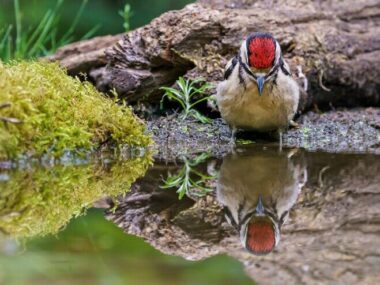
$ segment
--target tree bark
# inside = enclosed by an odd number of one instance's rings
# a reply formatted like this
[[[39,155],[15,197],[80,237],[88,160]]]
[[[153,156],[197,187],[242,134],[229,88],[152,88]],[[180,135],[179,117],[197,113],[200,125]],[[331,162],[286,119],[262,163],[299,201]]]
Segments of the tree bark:
[[[125,98],[132,102],[139,100],[158,100],[161,94],[158,88],[164,85],[172,85],[178,77],[184,75],[190,78],[202,77],[209,81],[214,82],[221,80],[225,64],[236,52],[243,38],[253,31],[269,31],[279,40],[285,56],[291,64],[295,76],[299,75],[297,66],[301,67],[309,82],[308,91],[301,100],[302,110],[315,104],[322,106],[330,105],[337,106],[380,105],[380,0],[317,1],[305,0],[301,1],[289,0],[261,0],[257,1],[241,0],[222,1],[218,0],[202,0],[188,6],[181,10],[168,12],[153,20],[150,24],[123,35],[101,37],[88,41],[76,43],[62,48],[49,59],[58,60],[72,74],[87,72],[90,79],[103,91],[114,88]]]

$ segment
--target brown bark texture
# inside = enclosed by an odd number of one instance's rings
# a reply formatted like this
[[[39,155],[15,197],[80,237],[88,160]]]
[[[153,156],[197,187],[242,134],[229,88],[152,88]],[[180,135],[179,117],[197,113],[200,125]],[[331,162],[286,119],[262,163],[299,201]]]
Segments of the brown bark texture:
[[[299,67],[309,80],[308,89],[301,101],[301,110],[316,104],[322,106],[380,105],[380,0],[348,0],[344,1],[332,0],[300,0],[260,0],[256,1],[244,0],[201,0],[178,11],[170,11],[153,20],[150,24],[123,35],[101,37],[63,47],[50,60],[58,60],[71,74],[86,73],[102,92],[114,87],[119,94],[131,102],[142,100],[158,101],[161,94],[159,87],[173,84],[178,77],[184,75],[190,78],[202,77],[211,82],[215,83],[222,79],[225,63],[236,53],[243,38],[253,31],[270,31],[280,42],[284,55],[291,64],[294,76],[300,76]]]

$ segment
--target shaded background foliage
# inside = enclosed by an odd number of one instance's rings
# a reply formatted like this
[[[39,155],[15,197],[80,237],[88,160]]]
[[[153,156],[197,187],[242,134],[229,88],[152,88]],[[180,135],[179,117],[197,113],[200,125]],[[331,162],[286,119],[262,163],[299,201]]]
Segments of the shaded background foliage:
[[[134,29],[148,23],[154,18],[169,10],[181,9],[185,5],[195,1],[189,0],[149,0],[145,1],[137,0],[88,0],[86,9],[74,34],[79,38],[84,34],[95,26],[100,24],[100,27],[96,34],[97,35],[115,34],[123,32],[123,19],[119,16],[118,11],[123,9],[126,3],[130,4],[133,16],[130,19],[130,28]],[[27,26],[35,26],[40,22],[41,18],[48,9],[53,7],[57,1],[47,0],[20,0],[20,4],[22,12],[22,16]],[[82,1],[78,0],[65,0],[64,7],[61,12],[60,27],[60,33],[63,34],[70,25],[76,12],[78,11]],[[13,0],[0,0],[0,27],[14,22],[13,5]]]

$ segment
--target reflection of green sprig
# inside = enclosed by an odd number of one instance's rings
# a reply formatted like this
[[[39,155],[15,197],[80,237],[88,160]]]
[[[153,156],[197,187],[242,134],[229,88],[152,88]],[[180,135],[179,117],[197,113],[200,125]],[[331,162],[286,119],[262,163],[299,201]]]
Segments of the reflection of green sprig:
[[[193,108],[198,104],[207,100],[212,96],[206,96],[199,99],[192,103],[194,95],[204,95],[206,91],[211,88],[211,84],[207,83],[202,79],[192,80],[186,80],[182,77],[180,77],[176,82],[180,90],[174,88],[168,87],[161,87],[161,89],[165,91],[165,93],[161,101],[167,96],[170,100],[175,101],[180,104],[183,110],[182,118],[185,119],[188,117],[192,117],[199,121],[203,123],[210,123],[212,120],[204,116]],[[195,87],[200,84],[201,84],[199,88]]]
[[[235,142],[240,145],[244,145],[253,144],[254,142],[255,141],[244,139],[239,139]]]
[[[211,180],[215,179],[215,176],[210,176],[196,170],[195,167],[201,163],[202,163],[209,157],[209,153],[204,153],[191,160],[184,158],[183,157],[184,165],[180,171],[175,175],[170,175],[164,180],[164,184],[160,187],[164,189],[173,188],[177,188],[178,198],[182,199],[186,193],[186,195],[191,196],[201,197],[213,191],[213,189],[207,186],[207,182]]]

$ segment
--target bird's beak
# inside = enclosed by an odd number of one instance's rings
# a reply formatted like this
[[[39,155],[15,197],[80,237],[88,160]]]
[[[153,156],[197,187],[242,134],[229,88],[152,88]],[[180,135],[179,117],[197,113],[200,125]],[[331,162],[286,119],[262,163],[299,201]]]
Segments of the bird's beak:
[[[264,206],[262,202],[262,198],[261,195],[259,195],[258,200],[258,202],[256,208],[256,214],[259,215],[263,215],[265,214],[264,210]]]
[[[257,84],[259,93],[259,96],[261,96],[263,91],[265,81],[265,77],[263,76],[259,76],[259,78],[258,76],[256,80]]]

